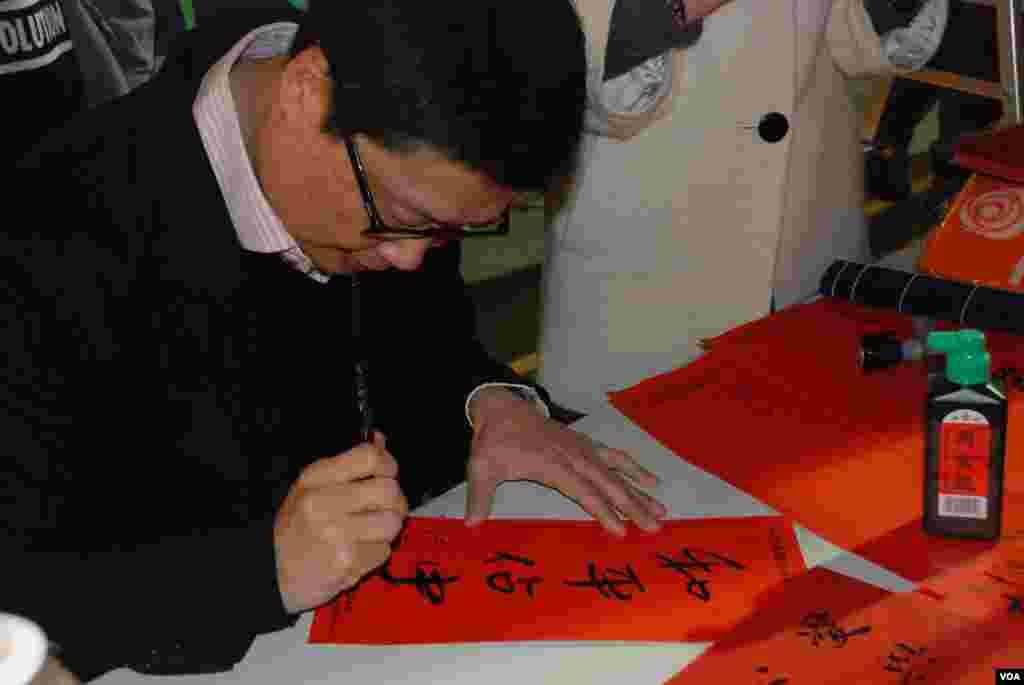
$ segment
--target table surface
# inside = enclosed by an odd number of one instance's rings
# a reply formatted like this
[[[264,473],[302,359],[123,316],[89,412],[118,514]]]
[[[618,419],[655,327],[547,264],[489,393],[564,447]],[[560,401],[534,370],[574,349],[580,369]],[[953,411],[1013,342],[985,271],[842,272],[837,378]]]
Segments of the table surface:
[[[708,644],[665,644],[553,642],[414,646],[343,646],[306,644],[313,614],[307,612],[292,629],[258,637],[244,660],[231,672],[210,675],[170,677],[144,676],[122,668],[93,681],[99,685],[138,685],[148,683],[170,685],[224,685],[231,683],[309,685],[348,683],[378,683],[441,682],[451,685],[478,685],[484,677],[492,685],[567,685],[577,683],[591,685],[660,685],[703,652]],[[578,422],[574,427],[604,443],[627,450],[661,477],[663,483],[652,493],[668,506],[670,518],[765,515],[777,512],[716,477],[692,465],[665,448],[607,404]],[[587,519],[589,515],[555,492],[527,482],[504,483],[497,491],[493,517]],[[840,549],[799,527],[795,530],[808,567],[821,565],[894,591],[909,591],[913,584],[874,564]],[[413,513],[426,516],[462,516],[465,504],[464,483]],[[919,248],[916,244],[882,261],[888,267],[912,270]]]
[[[640,685],[662,683],[706,649],[706,644],[677,644],[515,643],[430,646],[342,646],[305,644],[313,615],[306,613],[292,629],[258,637],[243,662],[229,673],[199,676],[151,677],[121,669],[94,681],[100,685],[133,685],[151,682],[178,685],[217,685],[239,683],[315,685],[340,682],[375,683],[440,682],[456,685],[480,682],[482,675],[495,685],[506,683],[620,685],[625,681]],[[669,507],[671,518],[766,515],[776,512],[754,498],[674,455],[608,405],[577,423],[576,428],[605,443],[626,449],[663,479],[654,494]],[[500,486],[494,508],[494,517],[587,519],[587,515],[573,503],[552,491],[530,483],[516,482]],[[878,566],[842,551],[799,527],[796,531],[808,566],[822,565],[896,591],[911,589],[911,584]],[[465,503],[464,483],[414,513],[432,516],[462,516]]]

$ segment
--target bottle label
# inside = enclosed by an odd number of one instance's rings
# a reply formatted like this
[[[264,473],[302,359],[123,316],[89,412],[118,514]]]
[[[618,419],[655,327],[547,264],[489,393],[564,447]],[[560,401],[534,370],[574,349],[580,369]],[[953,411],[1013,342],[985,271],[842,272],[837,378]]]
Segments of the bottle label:
[[[939,439],[939,474],[938,515],[958,518],[985,519],[988,515],[989,471],[991,455],[992,431],[988,420],[979,412],[969,409],[960,409],[949,413],[942,420]]]

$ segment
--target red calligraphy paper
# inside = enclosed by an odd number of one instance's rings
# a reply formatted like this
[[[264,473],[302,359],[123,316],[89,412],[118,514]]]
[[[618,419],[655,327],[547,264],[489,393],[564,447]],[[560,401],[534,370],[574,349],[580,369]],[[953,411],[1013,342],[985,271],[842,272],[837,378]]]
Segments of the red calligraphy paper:
[[[754,685],[885,685],[928,684],[988,685],[995,681],[994,668],[1024,667],[1024,621],[1019,626],[1002,621],[976,621],[944,609],[941,603],[916,592],[894,594],[821,568],[788,582],[780,592],[768,592],[753,615],[669,681],[673,685],[717,685],[721,683],[744,683]]]
[[[748,492],[832,542],[916,581],[965,562],[992,547],[989,543],[930,537],[922,529],[926,371],[924,363],[906,363],[880,372],[863,374],[857,360],[861,336],[886,330],[909,336],[910,317],[828,300],[787,309],[711,341],[711,352],[689,365],[610,396],[615,407],[678,455]],[[1024,434],[1024,403],[1018,399],[1024,386],[1024,347],[1019,336],[990,334],[989,341],[994,367],[1010,380],[1011,396],[1004,520],[1010,525],[1024,517]]]
[[[490,520],[470,529],[459,519],[410,518],[389,563],[328,605],[317,610],[309,641],[316,643],[359,644],[414,644],[544,640],[601,640],[671,642],[708,641],[720,637],[749,613],[752,599],[804,571],[804,563],[791,525],[782,516],[667,521],[658,533],[646,533],[632,526],[624,539],[611,536],[593,521]]]
[[[991,549],[966,563],[950,569],[925,581],[918,591],[942,602],[945,609],[977,620],[990,621],[1000,620],[1024,627],[1024,529],[1005,531],[998,544]]]

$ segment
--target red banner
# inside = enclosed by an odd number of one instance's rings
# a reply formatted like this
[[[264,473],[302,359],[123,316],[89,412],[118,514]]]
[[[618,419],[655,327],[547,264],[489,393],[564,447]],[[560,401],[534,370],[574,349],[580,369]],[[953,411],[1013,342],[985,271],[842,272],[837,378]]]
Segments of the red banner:
[[[633,526],[624,538],[614,538],[593,521],[490,520],[470,529],[460,519],[410,518],[389,562],[332,603],[317,610],[309,641],[316,643],[359,644],[409,644],[545,640],[597,640],[667,642],[708,641],[719,638],[756,608],[763,597],[806,568],[791,526],[782,516],[667,521],[658,533],[646,533]]]

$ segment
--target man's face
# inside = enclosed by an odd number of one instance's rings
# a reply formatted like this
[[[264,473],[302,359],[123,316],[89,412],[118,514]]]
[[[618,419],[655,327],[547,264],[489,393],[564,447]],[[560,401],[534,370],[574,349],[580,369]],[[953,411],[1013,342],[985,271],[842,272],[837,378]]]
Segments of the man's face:
[[[370,223],[344,143],[335,135],[321,131],[329,109],[330,85],[323,56],[315,46],[302,52],[285,66],[269,111],[257,131],[253,164],[267,198],[290,233],[320,269],[332,273],[348,273],[366,270],[417,269],[433,241],[429,239],[381,240],[361,234]],[[481,224],[496,220],[515,198],[515,192],[496,184],[484,175],[445,158],[440,152],[426,145],[396,154],[364,136],[355,136],[369,186],[382,221],[392,227],[427,228],[435,224]]]

